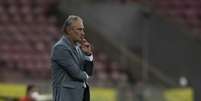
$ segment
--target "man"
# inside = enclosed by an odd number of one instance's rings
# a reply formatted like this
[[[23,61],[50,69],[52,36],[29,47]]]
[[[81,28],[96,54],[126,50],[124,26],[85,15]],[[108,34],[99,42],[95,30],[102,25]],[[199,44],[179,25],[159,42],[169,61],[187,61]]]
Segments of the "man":
[[[21,97],[19,100],[20,101],[36,101],[36,100],[33,95],[34,93],[38,91],[37,87],[34,85],[28,85],[26,91],[26,96]]]
[[[63,35],[59,41],[53,46],[51,56],[52,72],[53,80],[52,84],[53,88],[53,101],[90,101],[89,90],[89,88],[87,84],[87,80],[92,74],[93,62],[92,49],[90,43],[85,39],[84,35],[85,35],[84,31],[84,27],[82,19],[78,16],[70,15],[65,21],[63,27]]]

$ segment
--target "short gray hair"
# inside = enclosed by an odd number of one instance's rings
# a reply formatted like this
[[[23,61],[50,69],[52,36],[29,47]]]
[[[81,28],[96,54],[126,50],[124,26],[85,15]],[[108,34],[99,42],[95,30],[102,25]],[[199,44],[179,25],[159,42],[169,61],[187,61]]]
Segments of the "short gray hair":
[[[62,31],[65,32],[66,27],[70,26],[70,24],[71,26],[73,22],[78,20],[82,20],[81,17],[74,15],[69,15],[68,17],[64,22],[63,26]]]

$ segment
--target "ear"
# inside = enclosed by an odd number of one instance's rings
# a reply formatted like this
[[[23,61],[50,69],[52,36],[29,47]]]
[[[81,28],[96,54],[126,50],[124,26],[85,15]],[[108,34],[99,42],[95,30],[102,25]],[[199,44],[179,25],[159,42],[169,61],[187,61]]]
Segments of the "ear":
[[[72,27],[66,27],[65,29],[66,33],[70,33],[72,31],[71,28]]]

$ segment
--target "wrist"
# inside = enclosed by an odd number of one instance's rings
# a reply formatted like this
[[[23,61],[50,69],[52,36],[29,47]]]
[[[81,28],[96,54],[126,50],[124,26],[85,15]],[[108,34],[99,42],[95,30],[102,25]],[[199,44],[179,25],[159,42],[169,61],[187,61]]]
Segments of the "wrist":
[[[93,54],[91,53],[86,53],[87,56],[91,56]]]
[[[84,52],[86,56],[91,56],[93,54],[90,52]]]
[[[89,55],[91,56],[85,56],[85,59],[88,61],[93,61],[93,55]]]

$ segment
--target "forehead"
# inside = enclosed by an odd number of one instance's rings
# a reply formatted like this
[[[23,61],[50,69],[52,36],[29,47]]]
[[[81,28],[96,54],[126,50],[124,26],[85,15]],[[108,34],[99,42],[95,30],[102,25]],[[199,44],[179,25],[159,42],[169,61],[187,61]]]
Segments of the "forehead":
[[[80,19],[73,21],[72,24],[73,27],[84,28],[83,21]]]

